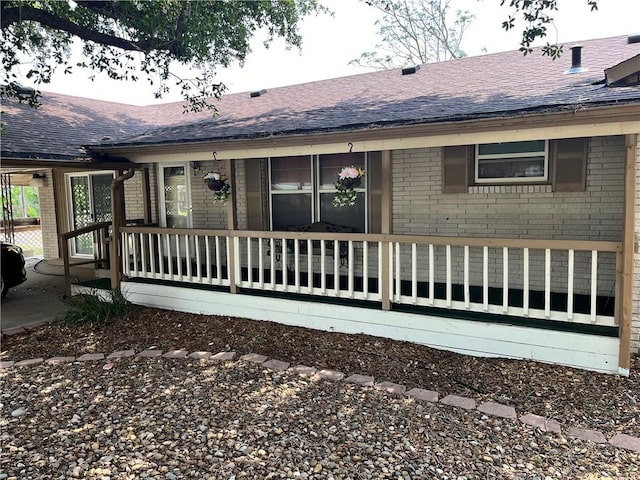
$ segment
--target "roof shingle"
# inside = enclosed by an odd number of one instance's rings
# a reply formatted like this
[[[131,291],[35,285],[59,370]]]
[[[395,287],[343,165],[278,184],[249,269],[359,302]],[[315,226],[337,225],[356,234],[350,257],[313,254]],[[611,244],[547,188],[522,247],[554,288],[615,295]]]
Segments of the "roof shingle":
[[[44,94],[41,109],[33,110],[26,106],[5,102],[3,117],[9,128],[2,136],[2,154],[84,156],[79,146],[90,144],[101,147],[192,142],[346,130],[387,126],[521,115],[531,112],[554,111],[624,103],[640,103],[640,86],[609,88],[603,84],[604,70],[640,53],[640,44],[628,43],[626,36],[582,41],[582,65],[588,71],[571,75],[565,74],[571,63],[567,52],[558,60],[543,56],[537,51],[526,56],[517,51],[478,56],[425,65],[414,74],[402,76],[400,68],[271,89],[261,96],[250,97],[249,93],[225,95],[216,104],[219,115],[213,118],[209,112],[183,114],[182,102],[139,107],[54,94]]]

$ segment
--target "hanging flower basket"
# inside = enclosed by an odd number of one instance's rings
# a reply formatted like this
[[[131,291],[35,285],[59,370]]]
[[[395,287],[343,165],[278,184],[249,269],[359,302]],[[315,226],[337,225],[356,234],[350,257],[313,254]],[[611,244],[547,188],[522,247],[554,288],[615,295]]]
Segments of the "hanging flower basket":
[[[365,173],[362,168],[356,168],[354,165],[342,168],[338,175],[338,179],[335,185],[337,192],[332,202],[333,207],[354,206],[357,198],[357,192],[354,190],[361,186],[362,180]]]
[[[231,187],[227,180],[227,178],[225,174],[218,172],[208,172],[203,178],[204,181],[209,189],[214,192],[214,202],[219,203],[226,204],[229,196]]]

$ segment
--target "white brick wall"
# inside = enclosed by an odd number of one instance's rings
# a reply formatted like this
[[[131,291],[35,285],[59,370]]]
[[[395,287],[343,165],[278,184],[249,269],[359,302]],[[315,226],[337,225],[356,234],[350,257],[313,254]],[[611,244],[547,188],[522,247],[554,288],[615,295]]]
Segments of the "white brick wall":
[[[124,182],[125,204],[126,220],[143,219],[144,217],[144,207],[143,198],[144,194],[143,183],[143,174],[141,171],[137,170],[132,178]]]
[[[43,254],[44,258],[49,259],[59,258],[59,254],[56,217],[55,210],[53,179],[52,171],[48,170],[45,174],[46,176],[44,186],[38,189],[39,197],[41,208],[41,218],[43,249]]]
[[[624,137],[603,137],[590,140],[586,192],[553,193],[548,186],[522,187],[505,186],[499,187],[471,187],[466,194],[442,194],[442,165],[440,148],[393,151],[393,232],[403,234],[450,235],[454,236],[557,239],[603,240],[620,241],[622,226]]]
[[[194,175],[193,170],[189,168],[190,175],[192,206],[192,219],[194,228],[209,229],[227,229],[227,206],[213,202],[213,194],[204,182],[203,177],[207,172],[220,170],[225,173],[224,168],[224,163],[212,161],[202,161],[200,171]]]

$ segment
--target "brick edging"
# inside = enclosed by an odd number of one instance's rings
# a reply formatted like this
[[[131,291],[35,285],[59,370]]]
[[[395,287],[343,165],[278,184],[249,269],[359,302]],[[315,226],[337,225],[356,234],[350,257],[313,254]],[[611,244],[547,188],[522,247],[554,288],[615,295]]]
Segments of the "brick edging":
[[[114,351],[108,355],[101,353],[85,354],[77,357],[65,356],[57,356],[46,359],[36,358],[19,361],[0,361],[0,370],[7,370],[11,368],[32,366],[44,363],[54,365],[76,362],[87,362],[106,361],[104,368],[108,370],[113,367],[113,362],[120,358],[137,356],[143,358],[189,359],[203,361],[234,361],[238,360],[259,365],[274,371],[287,371],[301,375],[330,381],[343,382],[364,387],[371,387],[399,397],[412,398],[419,401],[441,404],[470,411],[477,411],[485,415],[519,421],[526,425],[548,432],[560,434],[598,444],[606,443],[612,446],[640,453],[640,437],[618,433],[608,440],[601,431],[562,425],[555,420],[530,413],[519,415],[513,407],[490,401],[484,402],[479,405],[472,398],[454,395],[450,395],[440,398],[438,392],[417,388],[408,389],[403,385],[385,381],[376,384],[374,377],[355,373],[345,378],[345,373],[333,370],[317,370],[316,368],[302,365],[291,366],[290,363],[254,353],[246,354],[238,358],[237,353],[224,351],[217,353],[199,351],[190,353],[183,349],[164,352],[160,350],[150,349],[137,352],[131,349]]]

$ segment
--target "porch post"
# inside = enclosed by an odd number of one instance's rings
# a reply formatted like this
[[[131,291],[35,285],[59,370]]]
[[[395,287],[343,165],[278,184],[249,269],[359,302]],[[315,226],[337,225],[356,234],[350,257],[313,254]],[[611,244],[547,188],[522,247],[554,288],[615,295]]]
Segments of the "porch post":
[[[228,178],[230,183],[231,189],[227,205],[227,216],[228,230],[236,230],[237,226],[236,199],[235,163],[229,159],[225,159],[225,168],[228,173]],[[229,278],[230,289],[230,293],[237,293],[238,291],[236,280],[236,264],[235,237],[229,239],[228,250],[229,265],[227,266]]]
[[[392,182],[391,153],[388,149],[382,152],[382,164],[381,173],[382,177],[381,234],[392,234]],[[382,243],[382,277],[380,280],[380,288],[382,299],[382,310],[391,310],[390,274],[392,266],[389,261],[390,244],[387,240]]]
[[[142,197],[143,203],[143,215],[145,224],[149,224],[152,222],[151,205],[150,185],[149,174],[149,167],[142,168],[142,185],[143,193]]]
[[[619,374],[629,376],[631,358],[630,354],[631,346],[632,306],[633,265],[634,257],[635,213],[637,134],[627,134],[625,137],[626,157],[624,179],[624,197],[622,251],[621,286],[621,297],[619,327],[619,338],[620,342],[619,357]]]
[[[135,171],[132,167],[123,174],[122,171],[118,171],[118,177],[114,179],[111,185],[112,230],[111,240],[109,245],[110,253],[110,263],[111,285],[111,289],[120,289],[121,275],[121,262],[119,254],[120,234],[120,228],[124,223],[124,181],[134,176]]]

